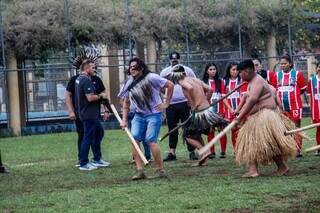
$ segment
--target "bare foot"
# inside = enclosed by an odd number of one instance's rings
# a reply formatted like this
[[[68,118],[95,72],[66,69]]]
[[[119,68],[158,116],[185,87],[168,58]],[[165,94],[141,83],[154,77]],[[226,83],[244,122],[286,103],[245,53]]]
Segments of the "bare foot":
[[[260,175],[256,172],[252,173],[253,172],[249,172],[245,173],[243,176],[242,174],[242,178],[254,178],[259,176]]]
[[[197,163],[200,165],[201,165],[208,161],[208,159],[211,153],[209,152],[206,153],[201,156],[200,155],[200,159]]]
[[[195,167],[208,166],[208,160],[204,161],[203,163],[197,162],[191,165],[191,167]]]
[[[281,169],[278,168],[277,173],[278,176],[282,176],[287,174],[289,171],[289,169],[290,168],[286,167]]]

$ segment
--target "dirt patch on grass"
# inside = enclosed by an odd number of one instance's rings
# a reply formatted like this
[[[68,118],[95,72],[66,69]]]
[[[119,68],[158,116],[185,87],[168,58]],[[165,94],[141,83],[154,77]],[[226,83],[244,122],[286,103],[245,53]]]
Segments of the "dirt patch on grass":
[[[219,176],[227,176],[231,175],[230,172],[230,171],[222,169],[220,170],[214,171],[213,174]]]
[[[276,205],[281,205],[287,203],[288,201],[288,197],[286,195],[282,194],[276,194],[272,195],[272,197],[269,197],[266,199],[270,202],[267,202],[273,205],[271,206],[275,205],[278,206]]]
[[[190,170],[192,171],[188,170],[190,171],[186,171],[180,172],[176,174],[173,175],[176,177],[192,177],[199,176],[201,173],[198,171]]]
[[[236,213],[251,213],[254,211],[249,208],[233,208],[235,209],[228,210],[224,210],[221,212]]]
[[[292,196],[296,198],[301,198],[307,196],[305,192],[298,191],[300,192],[294,192],[293,191]]]
[[[320,201],[318,200],[314,201],[311,201],[307,203],[309,207],[314,208],[316,211],[316,209],[320,209]]]

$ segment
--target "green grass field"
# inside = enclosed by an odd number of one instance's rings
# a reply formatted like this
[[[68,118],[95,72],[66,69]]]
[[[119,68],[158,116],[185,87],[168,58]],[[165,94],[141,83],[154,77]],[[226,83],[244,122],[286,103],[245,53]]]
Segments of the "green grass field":
[[[134,166],[128,163],[131,155],[129,143],[124,131],[119,130],[105,131],[105,137],[102,145],[104,158],[112,163],[112,167],[88,172],[82,172],[75,168],[76,158],[76,133],[70,133],[56,134],[0,139],[0,145],[3,160],[10,170],[10,174],[0,174],[0,212],[160,212],[300,212],[320,212],[320,158],[312,154],[306,155],[301,159],[293,159],[289,161],[290,171],[288,176],[278,177],[273,174],[276,166],[272,165],[261,168],[262,177],[254,179],[244,179],[240,176],[246,171],[244,166],[236,166],[232,157],[231,144],[228,140],[228,155],[226,159],[217,158],[209,161],[209,166],[200,168],[190,168],[191,163],[188,159],[186,148],[179,141],[178,154],[178,161],[165,164],[165,168],[169,174],[170,179],[152,180],[146,180],[134,182],[129,179],[134,173]],[[167,150],[167,140],[161,143],[163,157]],[[304,148],[312,146],[315,141],[305,141]],[[146,168],[148,176],[154,173],[151,166]],[[314,138],[315,130],[307,132],[310,138]],[[310,122],[304,119],[304,125]],[[167,130],[163,127],[162,134]]]

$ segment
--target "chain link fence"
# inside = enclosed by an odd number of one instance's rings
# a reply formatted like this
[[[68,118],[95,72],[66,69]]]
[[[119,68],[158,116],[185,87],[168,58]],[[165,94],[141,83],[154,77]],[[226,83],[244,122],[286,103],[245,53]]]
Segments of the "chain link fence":
[[[67,119],[67,112],[64,95],[68,79],[76,73],[70,66],[70,57],[76,53],[71,46],[72,44],[70,32],[70,28],[67,23],[70,23],[70,16],[68,9],[71,3],[69,0],[64,0],[64,17],[66,25],[65,41],[65,54],[53,54],[44,61],[25,59],[22,64],[18,72],[23,72],[23,87],[25,104],[25,116],[27,122],[40,121],[55,120]],[[210,62],[214,62],[217,66],[223,78],[228,63],[241,61],[244,55],[251,55],[244,52],[247,46],[251,46],[253,41],[241,34],[241,24],[240,20],[235,27],[232,45],[228,45],[227,48],[209,46],[205,48],[199,49],[198,42],[189,36],[187,25],[185,31],[180,33],[184,39],[179,43],[158,42],[156,48],[157,59],[155,63],[149,63],[147,56],[147,42],[142,41],[144,58],[148,65],[153,68],[155,72],[159,73],[162,69],[169,65],[168,55],[171,51],[176,50],[181,54],[182,63],[192,68],[195,72],[197,77],[201,78],[203,74],[205,65]],[[125,71],[131,56],[138,54],[137,44],[133,38],[131,20],[134,8],[140,7],[144,7],[145,5],[136,1],[123,0],[121,3],[123,10],[129,16],[124,16],[123,23],[127,25],[128,29],[128,33],[127,38],[117,44],[118,49],[114,55],[105,55],[103,52],[101,58],[115,59],[119,63],[111,65],[101,64],[98,68],[98,74],[99,76],[104,68],[114,68],[118,69],[120,82],[119,89],[126,78]],[[277,42],[277,56],[286,53],[292,53],[296,69],[303,71],[306,81],[308,76],[308,63],[307,58],[311,56],[319,59],[320,53],[320,47],[313,44],[306,46],[301,42],[292,43],[291,35],[290,20],[279,31],[274,34],[288,34],[287,40]],[[8,108],[7,73],[13,71],[6,68],[2,62],[3,67],[0,71],[0,124],[4,124],[8,123]],[[266,51],[258,48],[257,46],[256,51],[262,60],[263,68],[278,71],[279,69],[278,64],[274,67],[268,67],[268,59]],[[3,36],[1,31],[0,41],[1,49],[1,53],[0,62],[4,61],[6,51],[3,45]],[[233,9],[235,17],[239,15],[240,5],[242,1],[238,1]],[[186,12],[192,13],[188,7],[187,1],[183,1]],[[315,28],[304,28],[307,33],[315,30]],[[279,62],[279,57],[275,59]]]

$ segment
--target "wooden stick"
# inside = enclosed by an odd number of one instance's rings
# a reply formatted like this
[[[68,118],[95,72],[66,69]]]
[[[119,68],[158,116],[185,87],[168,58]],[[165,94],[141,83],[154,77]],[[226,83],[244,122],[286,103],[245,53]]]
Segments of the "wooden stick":
[[[228,93],[222,97],[215,101],[208,107],[200,111],[206,110],[206,109],[211,107],[215,105],[221,101],[227,98],[228,97],[243,86],[246,82],[242,82],[241,84],[236,87]],[[192,118],[192,113],[184,122],[177,124],[177,126],[168,132],[162,137],[159,140],[160,142],[165,139],[165,138],[171,134],[176,131],[183,126]]]
[[[149,163],[148,162],[144,155],[139,147],[139,146],[133,137],[130,131],[126,126],[124,129],[128,136],[131,142],[138,153],[140,157],[145,165]],[[122,120],[119,115],[114,105],[112,104],[111,103],[111,108],[113,112],[113,113],[119,122],[119,124]]]
[[[214,138],[207,144],[198,151],[198,152],[200,156],[207,152],[216,142],[220,140],[220,138],[221,138],[229,131],[234,127],[235,127],[238,122],[237,120],[233,120],[229,125]]]
[[[318,150],[320,150],[320,145],[315,145],[317,146],[314,146],[305,150],[305,152],[308,152],[306,153],[311,152]]]
[[[299,128],[293,130],[287,131],[286,130],[284,134],[287,135],[293,134],[297,132],[303,131],[313,128],[320,126],[320,123],[317,123],[313,124]]]
[[[232,94],[239,89],[244,85],[246,84],[246,82],[242,82],[241,84],[236,87],[232,90],[230,91],[226,94],[217,100],[212,103],[208,108],[213,106],[216,105],[216,104],[230,96]]]
[[[192,117],[192,115],[190,115],[184,122],[180,123],[178,123],[176,127],[175,127],[164,135],[163,137],[159,139],[160,142],[165,139],[165,138],[171,134],[176,131],[187,123]]]

